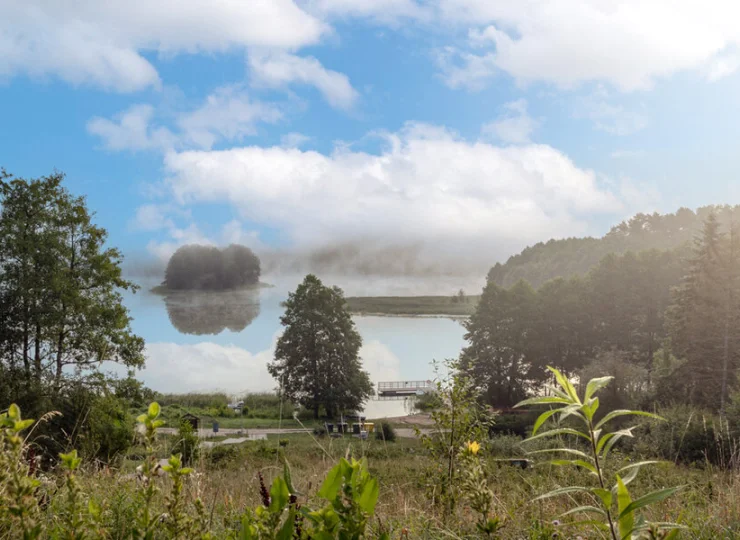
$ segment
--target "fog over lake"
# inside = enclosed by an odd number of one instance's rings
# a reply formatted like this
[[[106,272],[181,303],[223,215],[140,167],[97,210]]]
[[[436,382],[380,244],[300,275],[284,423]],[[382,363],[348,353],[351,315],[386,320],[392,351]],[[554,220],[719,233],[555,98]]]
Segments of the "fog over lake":
[[[276,286],[252,290],[221,292],[178,292],[162,295],[149,292],[156,281],[142,282],[139,293],[126,295],[125,302],[133,317],[132,329],[146,340],[147,366],[138,375],[149,387],[162,392],[192,392],[220,390],[231,394],[275,389],[276,383],[266,370],[266,363],[272,359],[276,341],[282,329],[279,320],[283,312],[281,304],[304,276],[265,276],[262,280]],[[462,348],[464,329],[458,320],[432,317],[397,317],[355,316],[354,320],[363,339],[361,358],[375,385],[380,381],[429,379],[434,376],[432,361],[457,356]],[[480,291],[482,283],[457,277],[428,279],[320,276],[325,284],[342,286],[346,295],[387,295],[452,294],[461,287],[472,294]],[[371,402],[366,413],[372,416],[403,414],[404,402]]]

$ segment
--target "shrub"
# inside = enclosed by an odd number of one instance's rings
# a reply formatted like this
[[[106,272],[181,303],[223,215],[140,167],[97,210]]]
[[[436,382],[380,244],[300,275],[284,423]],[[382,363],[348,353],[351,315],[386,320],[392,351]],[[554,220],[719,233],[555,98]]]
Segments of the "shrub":
[[[641,455],[659,458],[685,464],[709,464],[725,467],[732,467],[736,462],[738,449],[735,438],[726,421],[721,419],[710,412],[685,406],[678,406],[660,410],[660,415],[666,420],[663,422],[651,421],[637,428],[634,439],[630,441],[626,449]]]
[[[397,436],[395,431],[393,427],[390,423],[386,422],[381,422],[377,428],[375,435],[376,439],[385,441],[390,442],[394,442]]]
[[[199,438],[190,422],[182,420],[180,423],[176,442],[173,448],[173,454],[181,454],[183,465],[191,465],[197,459],[199,450]]]
[[[239,448],[233,445],[218,445],[211,449],[208,454],[208,459],[211,464],[216,465],[222,465],[231,461],[237,458],[239,454]]]
[[[442,402],[439,396],[436,392],[427,392],[417,398],[414,402],[414,406],[416,410],[423,412],[428,412],[436,409],[442,406]]]

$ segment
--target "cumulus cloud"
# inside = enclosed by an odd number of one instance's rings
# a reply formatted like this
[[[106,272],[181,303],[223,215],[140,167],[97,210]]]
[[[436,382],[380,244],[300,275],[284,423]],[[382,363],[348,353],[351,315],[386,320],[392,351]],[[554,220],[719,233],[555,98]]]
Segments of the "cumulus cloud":
[[[92,118],[87,124],[88,132],[100,138],[105,148],[113,151],[128,150],[136,151],[145,150],[156,150],[163,151],[171,148],[177,143],[177,137],[166,127],[153,127],[151,123],[154,113],[154,107],[146,104],[132,105],[127,110],[117,114],[111,119],[96,117]]]
[[[257,124],[278,122],[282,117],[282,111],[275,105],[251,99],[244,88],[236,86],[226,86],[217,89],[207,97],[202,105],[192,110],[178,113],[175,122],[179,129],[175,133],[168,128],[155,123],[155,108],[147,104],[135,105],[109,119],[96,116],[87,123],[88,132],[101,138],[105,148],[118,151],[125,150],[151,150],[166,151],[178,148],[202,148],[209,149],[222,140],[237,141],[257,134]]]
[[[255,125],[259,122],[273,123],[282,118],[282,113],[276,106],[250,99],[245,90],[232,86],[226,86],[218,89],[212,94],[206,98],[205,102],[200,108],[182,115],[177,122],[182,132],[182,136],[186,142],[202,148],[211,148],[219,139],[230,140],[240,140],[246,136],[257,134]]]
[[[520,82],[545,81],[563,88],[571,88],[585,82],[607,82],[624,91],[632,91],[651,87],[657,79],[685,70],[706,70],[711,79],[737,70],[738,62],[725,54],[740,45],[740,27],[736,23],[740,13],[740,5],[730,0],[670,0],[605,2],[601,0],[584,0],[511,2],[507,0],[437,0],[433,4],[442,20],[470,25],[469,48],[446,55],[448,62],[443,64],[448,82],[451,86],[479,87],[499,71],[504,71]]]
[[[161,392],[225,391],[231,393],[270,391],[278,386],[267,370],[267,363],[273,360],[277,335],[268,349],[254,353],[235,346],[222,345],[211,342],[203,342],[195,344],[153,343],[147,344],[146,351],[147,360],[145,369],[141,373],[141,379],[150,387]],[[364,367],[370,374],[372,381],[399,379],[400,361],[388,348],[375,340],[363,345],[360,352]]]
[[[531,134],[540,126],[538,121],[529,116],[527,109],[527,103],[525,99],[520,99],[504,105],[504,113],[495,121],[482,126],[481,131],[483,135],[497,139],[507,143],[518,144],[529,143]]]
[[[376,155],[339,147],[330,155],[290,148],[253,146],[220,151],[190,151],[165,155],[166,184],[175,203],[186,206],[202,203],[229,203],[249,222],[267,224],[285,234],[297,246],[305,248],[347,243],[363,246],[419,245],[418,257],[436,257],[442,249],[468,259],[480,252],[490,262],[498,250],[511,250],[544,237],[587,233],[587,218],[597,214],[613,214],[624,209],[618,197],[601,187],[594,172],[578,168],[569,158],[550,146],[533,144],[503,147],[461,139],[443,128],[412,123],[399,132],[386,134],[386,148]]]
[[[33,76],[53,75],[74,84],[85,84],[126,92],[159,85],[159,77],[156,70],[142,53],[153,51],[162,55],[205,52],[214,53],[250,47],[277,47],[291,50],[316,43],[328,29],[325,23],[299,8],[293,0],[256,0],[247,2],[192,0],[117,0],[109,2],[90,2],[86,0],[72,0],[65,2],[52,2],[44,0],[9,0],[4,2],[0,19],[0,75],[11,76],[22,72]]]
[[[298,148],[304,145],[310,141],[311,137],[305,135],[297,132],[291,132],[286,134],[281,137],[281,146],[288,148]]]
[[[317,88],[332,106],[342,109],[349,109],[354,105],[358,97],[358,93],[352,86],[347,76],[341,73],[327,69],[314,57],[302,57],[277,50],[269,51],[262,50],[249,52],[248,61],[253,84],[274,88],[286,87],[294,83],[313,86]]]

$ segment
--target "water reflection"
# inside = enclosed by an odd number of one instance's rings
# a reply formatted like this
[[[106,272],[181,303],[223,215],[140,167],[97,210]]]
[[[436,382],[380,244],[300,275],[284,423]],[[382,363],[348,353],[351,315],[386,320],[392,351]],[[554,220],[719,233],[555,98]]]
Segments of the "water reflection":
[[[233,332],[240,332],[253,322],[260,312],[259,291],[255,290],[219,291],[182,291],[170,292],[165,295],[164,299],[170,321],[180,333],[196,335],[217,335],[227,329]]]

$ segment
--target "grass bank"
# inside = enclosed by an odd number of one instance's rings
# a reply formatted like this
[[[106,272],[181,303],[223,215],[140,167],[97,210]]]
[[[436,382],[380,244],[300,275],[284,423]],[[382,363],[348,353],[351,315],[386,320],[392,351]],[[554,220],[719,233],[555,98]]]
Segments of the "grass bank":
[[[352,313],[359,315],[404,316],[430,316],[453,317],[466,317],[471,315],[474,311],[480,298],[479,294],[462,298],[455,296],[399,296],[377,297],[350,297],[346,298],[348,310]]]

